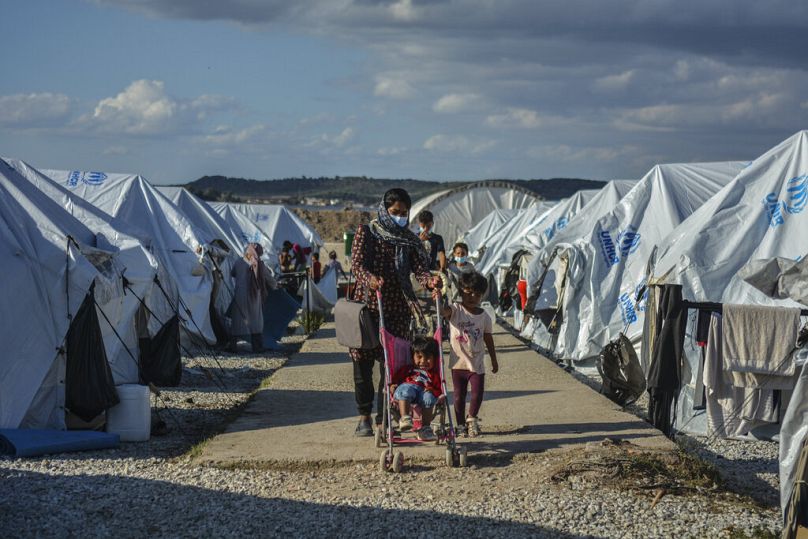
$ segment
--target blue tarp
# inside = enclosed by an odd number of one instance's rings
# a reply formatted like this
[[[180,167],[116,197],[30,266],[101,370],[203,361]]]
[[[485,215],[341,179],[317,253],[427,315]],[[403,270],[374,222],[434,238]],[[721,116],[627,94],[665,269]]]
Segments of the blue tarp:
[[[42,429],[0,429],[0,454],[21,457],[34,457],[48,454],[112,448],[117,448],[120,442],[119,435],[109,433],[93,431],[69,431]]]
[[[280,288],[276,290],[271,290],[263,306],[264,329],[263,334],[264,347],[271,349],[280,349],[278,342],[286,333],[287,327],[296,315],[300,305],[286,290]]]

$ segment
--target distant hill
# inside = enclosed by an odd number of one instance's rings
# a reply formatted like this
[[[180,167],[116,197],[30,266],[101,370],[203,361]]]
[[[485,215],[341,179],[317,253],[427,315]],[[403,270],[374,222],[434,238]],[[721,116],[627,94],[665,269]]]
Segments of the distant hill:
[[[205,176],[184,186],[203,199],[227,201],[265,201],[291,203],[304,203],[308,200],[327,201],[339,200],[338,205],[351,202],[362,205],[371,205],[378,201],[386,190],[395,187],[401,187],[407,190],[414,200],[434,192],[473,182],[448,182],[425,181],[410,179],[382,179],[363,177],[352,177],[288,178],[272,180],[259,180],[227,177],[223,176]],[[546,199],[558,199],[567,197],[582,189],[600,189],[606,182],[582,179],[566,178],[554,178],[552,179],[507,180],[531,190]]]

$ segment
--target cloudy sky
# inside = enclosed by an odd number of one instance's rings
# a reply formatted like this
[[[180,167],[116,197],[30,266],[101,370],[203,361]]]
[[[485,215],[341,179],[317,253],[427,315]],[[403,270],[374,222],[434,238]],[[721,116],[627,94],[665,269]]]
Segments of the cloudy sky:
[[[289,176],[358,175],[446,180],[497,178],[582,177],[600,179],[639,177],[656,162],[751,159],[808,124],[808,3],[803,0],[357,0],[61,0],[28,0],[5,6],[3,44],[0,48],[0,155],[20,158],[40,167],[141,173],[158,182],[184,182],[208,173],[264,179]]]

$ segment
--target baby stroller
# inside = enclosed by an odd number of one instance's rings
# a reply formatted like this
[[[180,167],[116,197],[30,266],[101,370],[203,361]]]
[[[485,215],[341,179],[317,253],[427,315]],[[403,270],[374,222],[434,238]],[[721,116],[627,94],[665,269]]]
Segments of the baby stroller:
[[[380,316],[380,340],[384,353],[385,371],[383,423],[375,432],[376,447],[387,447],[380,456],[380,468],[384,471],[401,472],[404,462],[403,452],[394,450],[394,445],[427,443],[446,444],[445,461],[449,467],[467,467],[467,451],[465,446],[461,446],[456,443],[456,433],[450,411],[451,403],[448,399],[448,393],[444,369],[443,353],[441,344],[442,332],[439,323],[433,337],[438,343],[439,354],[437,368],[439,373],[443,398],[436,404],[434,417],[439,417],[439,427],[435,433],[436,437],[434,442],[422,441],[412,437],[405,437],[393,427],[393,420],[399,421],[399,411],[390,388],[393,383],[393,375],[412,362],[410,342],[393,335],[385,330],[381,292],[376,290]],[[420,410],[413,404],[413,412],[414,423],[418,425],[420,418]],[[441,310],[440,295],[436,301],[437,313]]]

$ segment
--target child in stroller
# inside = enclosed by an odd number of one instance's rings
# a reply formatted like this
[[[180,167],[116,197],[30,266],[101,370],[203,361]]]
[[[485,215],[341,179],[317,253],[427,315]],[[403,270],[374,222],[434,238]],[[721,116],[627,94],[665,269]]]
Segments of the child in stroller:
[[[441,342],[441,327],[437,327],[434,337],[416,337],[413,343],[389,333],[385,328],[381,292],[377,289],[376,294],[379,307],[379,331],[385,362],[384,376],[383,423],[375,432],[376,447],[387,447],[380,456],[380,468],[385,471],[401,472],[405,456],[399,451],[394,451],[394,445],[412,443],[419,444],[429,440],[446,446],[446,465],[464,467],[468,464],[466,447],[457,444],[452,416],[449,410],[451,403],[448,399]],[[416,438],[404,438],[399,433],[417,426]],[[437,433],[433,433],[429,423],[437,416],[439,425]],[[441,312],[439,294],[436,300],[436,311]],[[398,421],[398,428],[394,430],[393,421]],[[418,418],[414,412],[421,412]]]
[[[393,392],[393,398],[397,402],[400,414],[398,426],[402,433],[413,429],[413,420],[411,414],[411,408],[413,404],[419,406],[421,413],[421,426],[416,433],[418,440],[425,441],[432,441],[436,438],[430,426],[434,413],[435,405],[443,401],[440,375],[436,369],[438,361],[439,350],[438,343],[433,339],[423,336],[417,336],[412,343],[412,358],[413,364],[403,366],[393,378],[394,382],[389,389]]]

